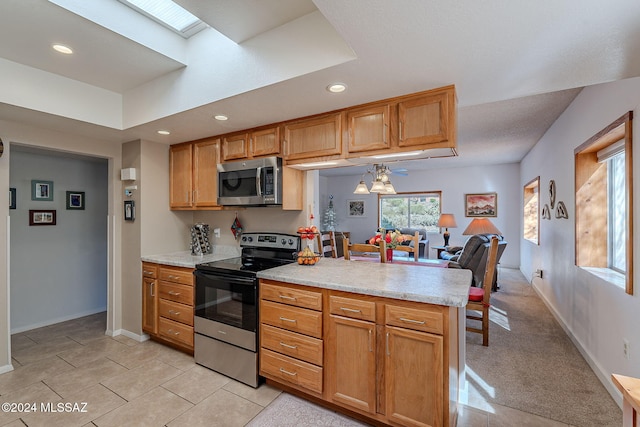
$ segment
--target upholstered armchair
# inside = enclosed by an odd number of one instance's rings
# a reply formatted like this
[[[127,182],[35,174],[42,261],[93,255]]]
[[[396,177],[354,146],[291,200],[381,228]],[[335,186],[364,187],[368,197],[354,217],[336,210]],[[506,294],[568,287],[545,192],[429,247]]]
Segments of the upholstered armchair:
[[[413,236],[416,231],[419,233],[420,237],[418,244],[419,245],[418,252],[420,258],[424,258],[428,255],[429,251],[429,241],[427,238],[427,234],[426,229],[422,228],[399,228],[400,233],[404,235],[409,235]],[[411,246],[415,245],[412,240],[409,244]]]
[[[441,258],[449,261],[449,268],[459,268],[471,270],[473,277],[472,286],[483,287],[483,281],[490,244],[492,234],[478,234],[470,236],[463,248],[448,247],[447,250],[441,253]],[[498,250],[496,263],[498,263],[507,243],[502,236],[496,236],[498,239]],[[493,278],[492,289],[497,291],[497,268]]]

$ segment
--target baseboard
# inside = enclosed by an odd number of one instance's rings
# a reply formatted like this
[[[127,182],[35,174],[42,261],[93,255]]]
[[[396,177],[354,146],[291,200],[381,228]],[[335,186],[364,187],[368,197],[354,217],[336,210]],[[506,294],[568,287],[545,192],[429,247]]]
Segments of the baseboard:
[[[150,336],[146,334],[139,335],[124,329],[114,330],[107,330],[105,334],[113,337],[114,336],[122,335],[132,339],[138,342],[142,342],[146,341],[150,339]]]
[[[616,403],[622,409],[623,400],[622,395],[612,382],[609,375],[592,356],[590,352],[585,348],[580,340],[576,337],[568,326],[564,319],[557,311],[537,286],[534,279],[532,283],[532,287],[549,310],[581,354],[592,370]]]
[[[26,326],[11,329],[11,335],[15,334],[55,324],[88,316],[106,311],[108,309],[105,307],[99,308],[58,318],[49,320]]]
[[[10,363],[9,365],[5,365],[0,367],[0,374],[3,374],[14,370],[14,368]]]

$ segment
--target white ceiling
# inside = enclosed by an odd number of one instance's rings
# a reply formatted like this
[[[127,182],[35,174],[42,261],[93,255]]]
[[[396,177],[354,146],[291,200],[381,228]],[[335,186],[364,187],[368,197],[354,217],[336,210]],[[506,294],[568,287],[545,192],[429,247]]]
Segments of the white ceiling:
[[[603,2],[599,0],[539,0],[535,2],[501,0],[444,2],[431,0],[176,0],[213,27],[186,41],[158,25],[133,15],[117,0],[1,0],[0,5],[0,118],[118,143],[140,138],[161,143],[175,143],[438,87],[455,83],[459,102],[458,158],[405,162],[407,169],[519,162],[584,86],[640,76],[640,2],[634,0]],[[63,58],[49,49],[54,41],[73,46],[75,55]],[[336,96],[325,91],[326,85],[337,80],[348,84],[348,91]],[[116,119],[101,120],[102,97],[121,106],[109,110]],[[60,96],[43,84],[60,80],[71,89]],[[221,124],[210,118],[222,111],[231,119]],[[42,104],[42,98],[54,96],[56,105]],[[171,136],[158,136],[157,129],[170,129]],[[333,174],[360,173],[352,170],[338,170]]]

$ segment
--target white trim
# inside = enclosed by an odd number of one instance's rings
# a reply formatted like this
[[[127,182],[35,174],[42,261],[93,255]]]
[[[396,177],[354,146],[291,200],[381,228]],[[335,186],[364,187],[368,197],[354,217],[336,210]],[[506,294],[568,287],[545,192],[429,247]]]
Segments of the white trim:
[[[146,334],[139,335],[124,329],[117,329],[119,330],[111,331],[113,330],[108,330],[106,334],[113,337],[114,336],[122,335],[126,337],[130,338],[138,342],[142,342],[146,341],[150,339],[150,336]]]
[[[13,365],[9,364],[9,365],[0,366],[0,374],[2,374],[13,371],[14,369]]]
[[[46,321],[17,328],[11,330],[11,334],[14,334],[23,332],[38,328],[76,319],[87,316],[107,311],[106,310],[106,307],[101,307],[95,309],[84,312],[74,314],[54,319],[50,319]]]
[[[10,258],[10,217],[11,216],[7,215],[6,232],[6,267],[6,279],[7,287],[6,298],[6,302],[7,330],[10,331],[11,330],[10,305],[11,298],[10,289],[10,265],[11,267]],[[12,358],[11,345],[11,333],[9,332],[7,336],[7,361],[11,362]],[[4,366],[6,367],[0,368],[1,373],[7,372],[13,370],[12,365],[6,365]],[[3,371],[7,366],[11,367],[8,371]]]
[[[622,409],[622,395],[612,382],[607,371],[604,370],[595,360],[590,353],[584,346],[579,339],[575,336],[562,317],[555,309],[537,286],[534,279],[532,282],[532,287],[549,310],[581,354],[592,370],[617,404]]]

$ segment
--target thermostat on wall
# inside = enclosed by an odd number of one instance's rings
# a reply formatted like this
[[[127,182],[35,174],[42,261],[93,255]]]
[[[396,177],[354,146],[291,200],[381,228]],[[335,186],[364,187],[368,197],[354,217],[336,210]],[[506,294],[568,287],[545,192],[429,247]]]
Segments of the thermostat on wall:
[[[125,169],[121,169],[121,180],[125,181],[126,180],[136,180],[136,169],[134,168],[123,168]]]

